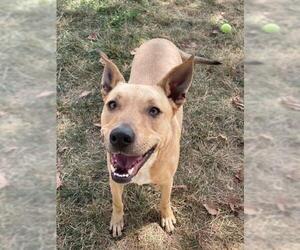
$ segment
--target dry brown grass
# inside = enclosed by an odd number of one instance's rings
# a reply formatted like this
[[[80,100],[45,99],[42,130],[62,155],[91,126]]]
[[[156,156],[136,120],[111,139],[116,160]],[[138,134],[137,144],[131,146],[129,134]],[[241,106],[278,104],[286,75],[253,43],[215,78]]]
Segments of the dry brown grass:
[[[180,165],[174,183],[180,187],[173,190],[172,203],[178,222],[175,233],[170,237],[159,229],[157,238],[170,239],[177,249],[240,249],[243,238],[243,216],[240,211],[243,198],[243,180],[236,177],[243,166],[243,112],[232,105],[232,98],[238,95],[243,96],[243,2],[236,0],[225,4],[219,1],[145,1],[65,1],[59,0],[58,5],[58,152],[62,175],[62,185],[57,194],[57,228],[59,249],[100,249],[112,248],[122,244],[112,239],[108,231],[111,209],[111,200],[103,148],[100,142],[99,128],[93,124],[99,123],[102,102],[100,96],[100,80],[102,71],[96,49],[104,50],[128,77],[132,58],[130,52],[145,40],[156,37],[164,37],[170,39],[181,48],[189,52],[220,59],[224,64],[219,67],[198,66],[185,108]],[[141,186],[129,185],[125,192],[125,214],[126,225],[122,241],[126,241],[144,231],[147,224],[160,222],[157,208],[159,193],[150,186]],[[230,22],[234,28],[233,34],[221,34],[213,20],[220,17]],[[211,203],[219,210],[218,215],[210,215],[202,204]],[[145,240],[151,242],[151,233],[146,233]],[[86,97],[79,97],[85,91],[92,91]],[[236,211],[231,210],[235,204]]]

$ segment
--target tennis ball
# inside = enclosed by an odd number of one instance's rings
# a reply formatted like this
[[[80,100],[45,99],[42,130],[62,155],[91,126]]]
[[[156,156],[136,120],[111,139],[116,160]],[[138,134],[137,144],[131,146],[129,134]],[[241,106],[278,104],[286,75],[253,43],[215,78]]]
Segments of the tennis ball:
[[[262,28],[263,31],[269,33],[278,33],[280,31],[280,27],[276,24],[274,23],[271,23],[264,25]]]
[[[220,30],[224,33],[230,33],[232,30],[232,28],[230,24],[226,23],[225,23],[221,25]]]

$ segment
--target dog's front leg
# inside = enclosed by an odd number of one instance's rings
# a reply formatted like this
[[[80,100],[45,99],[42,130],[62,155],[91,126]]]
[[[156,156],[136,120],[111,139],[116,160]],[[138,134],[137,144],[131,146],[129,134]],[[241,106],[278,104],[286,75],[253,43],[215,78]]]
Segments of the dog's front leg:
[[[114,237],[121,236],[122,234],[122,230],[124,226],[124,222],[123,217],[124,214],[123,209],[122,195],[123,191],[123,185],[117,183],[110,179],[110,186],[112,195],[113,207],[112,215],[110,225],[110,229],[112,232],[112,236]]]
[[[165,228],[167,232],[172,232],[174,229],[174,225],[176,222],[176,221],[175,217],[171,208],[170,197],[171,199],[171,192],[173,183],[173,179],[161,185],[160,184],[161,196],[160,208],[161,216],[161,221],[162,227],[164,227]]]

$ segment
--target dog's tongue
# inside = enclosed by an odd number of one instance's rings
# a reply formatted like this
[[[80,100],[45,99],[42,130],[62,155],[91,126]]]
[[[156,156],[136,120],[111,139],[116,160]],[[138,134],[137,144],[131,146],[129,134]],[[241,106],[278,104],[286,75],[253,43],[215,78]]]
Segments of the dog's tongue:
[[[113,154],[112,157],[112,162],[114,166],[123,169],[129,169],[133,167],[138,161],[142,159],[142,156],[128,156],[121,154]]]

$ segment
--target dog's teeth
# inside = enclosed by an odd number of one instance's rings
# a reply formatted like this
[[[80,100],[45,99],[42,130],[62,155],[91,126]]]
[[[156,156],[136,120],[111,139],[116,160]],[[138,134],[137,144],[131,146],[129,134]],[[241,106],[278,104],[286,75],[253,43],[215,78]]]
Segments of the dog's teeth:
[[[121,174],[113,172],[113,173],[115,176],[123,178],[124,177],[129,177],[129,174]]]

